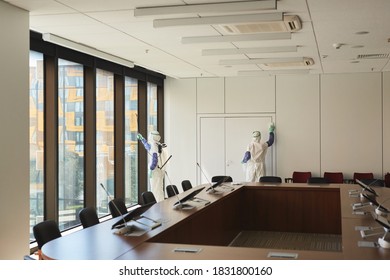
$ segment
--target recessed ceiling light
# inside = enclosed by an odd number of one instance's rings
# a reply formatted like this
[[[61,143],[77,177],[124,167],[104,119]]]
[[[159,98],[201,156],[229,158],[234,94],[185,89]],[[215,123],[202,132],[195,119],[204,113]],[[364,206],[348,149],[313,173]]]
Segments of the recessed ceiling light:
[[[359,35],[365,35],[370,33],[367,31],[359,31],[354,34]]]

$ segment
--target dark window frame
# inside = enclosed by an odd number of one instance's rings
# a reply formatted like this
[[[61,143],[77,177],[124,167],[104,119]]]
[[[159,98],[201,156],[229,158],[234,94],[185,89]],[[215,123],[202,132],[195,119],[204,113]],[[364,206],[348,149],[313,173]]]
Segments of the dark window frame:
[[[138,113],[139,133],[146,135],[146,114],[147,82],[157,84],[158,104],[158,128],[163,140],[164,132],[164,83],[165,75],[137,66],[130,68],[83,53],[44,41],[40,33],[30,31],[30,50],[42,53],[44,57],[44,98],[45,102],[44,121],[45,160],[44,199],[44,219],[52,219],[58,222],[58,149],[57,145],[58,139],[58,125],[57,121],[58,111],[58,59],[64,59],[84,65],[84,117],[85,121],[84,140],[85,146],[84,159],[84,206],[96,207],[96,102],[96,68],[112,72],[114,76],[114,95],[115,117],[114,133],[115,137],[115,197],[125,197],[124,178],[125,174],[124,145],[125,141],[124,122],[124,101],[125,77],[138,79]],[[143,149],[138,149],[138,201],[141,201],[141,193],[146,190],[148,177],[147,162],[147,152]]]

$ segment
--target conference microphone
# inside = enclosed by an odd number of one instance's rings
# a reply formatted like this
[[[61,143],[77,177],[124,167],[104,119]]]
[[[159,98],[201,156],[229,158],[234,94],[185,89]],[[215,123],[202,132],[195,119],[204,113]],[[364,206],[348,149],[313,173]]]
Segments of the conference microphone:
[[[382,227],[383,225],[384,233],[383,237],[378,238],[378,243],[380,246],[381,247],[386,249],[390,249],[390,241],[388,236],[390,231],[390,225],[388,219],[380,215],[375,215],[377,216],[374,216],[375,221],[378,222]]]
[[[199,168],[201,172],[206,179],[207,181],[210,185],[210,186],[207,190],[206,188],[206,192],[218,194],[221,193],[214,189],[216,188],[214,187],[217,186],[212,184],[212,183],[206,175],[201,167],[199,163],[197,163],[197,165]]]
[[[197,166],[198,166],[201,172],[206,179],[209,184],[212,185],[212,184],[209,179],[206,175],[198,162],[197,161]]]
[[[375,213],[378,215],[385,217],[387,217],[390,212],[388,209],[383,206],[383,204],[389,200],[390,200],[390,197],[386,199],[381,203],[379,203],[379,205],[375,209]]]
[[[373,195],[377,197],[378,195],[375,190],[371,188],[371,185],[378,181],[378,179],[377,179],[373,181],[368,185],[362,182],[361,180],[357,179],[356,178],[356,183],[362,187],[363,189],[364,190],[369,192]],[[362,196],[362,192],[361,191],[360,196]]]
[[[176,209],[190,209],[195,208],[192,206],[187,204],[183,204],[178,196],[178,193],[176,193],[174,186],[171,181],[168,175],[167,171],[164,171],[168,180],[170,185],[172,186],[172,189],[177,200],[178,200],[174,206],[173,208]]]
[[[225,184],[225,182],[224,182],[220,185],[224,188],[226,188],[230,190],[231,191],[235,190],[235,188],[229,185]]]
[[[123,214],[121,212],[111,196],[108,191],[101,182],[100,185],[105,192],[115,208],[118,212],[120,214],[121,218],[123,221],[123,226],[116,230],[115,233],[120,235],[124,235],[129,233],[132,232],[132,226],[128,226]]]

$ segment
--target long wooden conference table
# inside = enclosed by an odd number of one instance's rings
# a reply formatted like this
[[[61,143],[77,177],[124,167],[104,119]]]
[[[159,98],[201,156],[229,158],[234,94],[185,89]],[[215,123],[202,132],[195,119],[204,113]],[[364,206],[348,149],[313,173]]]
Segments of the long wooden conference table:
[[[173,209],[173,204],[178,201],[175,196],[155,204],[144,213],[145,217],[161,222],[161,226],[147,230],[144,234],[137,236],[126,236],[114,234],[111,226],[122,217],[110,219],[99,224],[53,240],[42,247],[42,254],[45,259],[74,260],[157,259],[208,260],[239,259],[243,260],[270,259],[284,259],[294,255],[294,259],[312,260],[365,259],[390,259],[390,250],[379,247],[361,247],[361,241],[378,241],[378,236],[370,236],[363,239],[359,230],[362,227],[380,227],[370,214],[352,210],[352,204],[361,202],[361,198],[349,195],[351,190],[362,191],[361,186],[352,184],[337,184],[321,185],[295,184],[245,183],[241,185],[231,185],[234,191],[225,186],[220,194],[207,193],[204,189],[195,197],[206,200],[191,203],[197,206],[192,209]],[[332,234],[341,235],[342,249],[336,252],[325,251],[287,250],[263,248],[232,247],[228,246],[239,233],[246,230]],[[378,201],[390,196],[390,188],[375,188],[379,195]],[[198,188],[206,187],[202,185],[179,194],[180,199]]]

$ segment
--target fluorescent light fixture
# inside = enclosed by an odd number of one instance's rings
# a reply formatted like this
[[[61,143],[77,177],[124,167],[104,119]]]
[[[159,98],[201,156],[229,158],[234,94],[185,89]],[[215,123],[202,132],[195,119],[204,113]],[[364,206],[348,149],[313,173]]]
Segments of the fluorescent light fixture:
[[[296,52],[297,50],[297,46],[277,46],[273,47],[260,47],[250,48],[224,49],[206,49],[202,50],[202,55],[205,56],[226,55],[248,54],[263,53],[270,53],[291,52]]]
[[[270,70],[272,71],[264,70],[256,70],[238,71],[237,74],[239,76],[248,76],[275,75],[284,75],[303,74],[309,74],[311,70],[307,69],[298,69],[296,70]]]
[[[196,4],[163,6],[155,7],[139,7],[135,8],[134,13],[134,17],[149,16],[170,15],[177,14],[200,13],[212,13],[235,12],[244,11],[267,10],[275,10],[277,7],[276,0],[263,0],[261,1],[246,1],[215,3]]]
[[[222,65],[237,65],[256,64],[263,64],[278,63],[282,63],[301,62],[305,59],[302,57],[287,57],[285,58],[269,58],[249,59],[234,59],[220,60],[219,64]]]
[[[43,36],[43,40],[49,42],[81,52],[97,57],[113,62],[119,64],[132,68],[134,67],[134,63],[130,61],[121,58],[101,51],[83,44],[77,43],[73,41],[48,33],[44,33]]]
[[[184,44],[204,43],[225,42],[251,41],[268,40],[291,39],[291,32],[278,32],[276,33],[263,33],[253,34],[235,35],[231,35],[223,36],[219,35],[215,36],[208,36],[188,37],[183,37],[181,41]]]
[[[247,23],[251,22],[272,21],[283,21],[283,12],[278,12],[276,13],[270,13],[248,14],[236,15],[216,16],[202,17],[180,18],[159,19],[153,20],[153,27],[158,28],[164,27],[181,26],[206,25],[211,25],[233,23]]]

